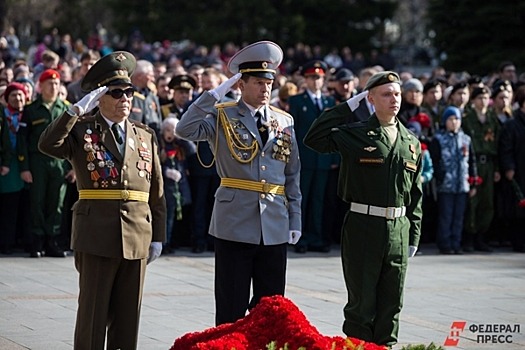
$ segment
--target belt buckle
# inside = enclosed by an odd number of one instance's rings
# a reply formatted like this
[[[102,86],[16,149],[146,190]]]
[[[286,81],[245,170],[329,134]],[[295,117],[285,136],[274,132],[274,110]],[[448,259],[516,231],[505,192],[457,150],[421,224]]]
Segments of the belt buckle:
[[[385,210],[385,215],[386,219],[390,220],[394,220],[396,217],[396,210],[399,208],[393,207],[386,207]]]
[[[128,200],[130,196],[130,192],[127,190],[122,190],[120,194],[122,199],[124,200]]]
[[[262,192],[266,194],[268,194],[269,193],[271,188],[269,183],[266,182],[262,184]]]

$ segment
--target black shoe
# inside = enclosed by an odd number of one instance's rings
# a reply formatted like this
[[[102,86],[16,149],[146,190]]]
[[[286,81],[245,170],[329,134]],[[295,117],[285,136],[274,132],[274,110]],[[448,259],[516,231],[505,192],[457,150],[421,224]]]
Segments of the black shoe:
[[[33,258],[41,258],[43,256],[41,252],[39,251],[34,251],[30,252],[30,257]]]
[[[310,246],[308,247],[308,251],[315,252],[321,252],[326,253],[330,251],[330,246],[326,245],[322,245],[324,246]]]
[[[192,248],[192,252],[198,254],[203,253],[205,250],[205,246],[203,245],[197,245]]]
[[[440,249],[440,254],[449,255],[451,255],[455,253],[452,249]]]
[[[476,251],[487,252],[493,252],[493,249],[488,245],[484,243],[479,243],[475,245],[475,249]]]
[[[295,248],[295,252],[301,254],[302,254],[306,253],[307,249],[307,247],[303,245],[299,246],[296,246]]]
[[[474,252],[474,247],[469,245],[470,246],[464,246],[463,249],[464,252],[469,253]]]
[[[455,249],[457,250],[454,250],[454,254],[458,255],[462,255],[463,254],[463,250],[459,249]]]
[[[167,246],[163,246],[163,248],[161,254],[162,255],[168,255],[174,253],[174,249],[169,246],[165,245]]]

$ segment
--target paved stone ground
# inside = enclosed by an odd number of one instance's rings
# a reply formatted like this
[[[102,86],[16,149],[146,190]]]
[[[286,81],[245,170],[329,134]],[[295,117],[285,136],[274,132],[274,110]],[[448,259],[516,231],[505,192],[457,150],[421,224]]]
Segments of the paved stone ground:
[[[466,328],[459,335],[457,346],[446,349],[525,349],[525,254],[511,253],[507,247],[490,254],[469,254],[454,256],[438,255],[434,246],[423,246],[420,254],[410,260],[405,292],[404,308],[401,315],[400,343],[394,349],[400,349],[403,345],[433,342],[441,346],[451,331],[453,321],[466,321]],[[71,257],[64,259],[50,258],[32,259],[20,254],[0,257],[0,350],[34,349],[39,350],[71,350],[72,346],[78,288],[78,277]],[[164,256],[149,266],[145,285],[139,343],[139,349],[152,350],[169,349],[175,339],[188,332],[199,331],[213,326],[214,318],[213,283],[213,253],[194,254],[186,250],[179,250],[174,255]],[[286,295],[299,306],[313,325],[326,335],[342,335],[342,308],[346,300],[346,293],[343,281],[338,246],[329,253],[309,253],[300,255],[290,251]],[[478,333],[471,332],[468,328],[477,325],[518,325],[521,332],[491,332],[482,334],[512,341],[512,343],[477,342]]]

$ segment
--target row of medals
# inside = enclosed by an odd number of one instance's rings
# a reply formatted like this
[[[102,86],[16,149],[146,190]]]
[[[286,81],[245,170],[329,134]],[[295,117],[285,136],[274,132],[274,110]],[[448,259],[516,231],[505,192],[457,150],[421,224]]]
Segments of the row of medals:
[[[84,138],[84,149],[87,153],[87,168],[90,173],[94,188],[108,188],[109,185],[114,186],[119,185],[117,180],[119,173],[115,166],[114,160],[110,152],[108,152],[104,146],[98,143],[98,135],[93,133],[91,129],[88,128],[85,133]],[[151,154],[146,143],[142,141],[139,148],[139,152],[141,159],[137,164],[140,177],[146,177],[150,181],[151,173]],[[98,164],[99,170],[95,169]]]
[[[274,139],[274,143],[272,147],[273,151],[272,156],[274,159],[288,163],[290,158],[291,150],[291,135],[285,132],[279,131]]]

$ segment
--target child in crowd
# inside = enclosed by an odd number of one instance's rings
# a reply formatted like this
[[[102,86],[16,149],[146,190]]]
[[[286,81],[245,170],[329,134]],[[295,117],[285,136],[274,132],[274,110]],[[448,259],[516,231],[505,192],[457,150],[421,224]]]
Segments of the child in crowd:
[[[168,117],[162,122],[161,129],[160,152],[162,167],[164,178],[164,188],[167,210],[167,231],[166,235],[167,239],[162,251],[163,255],[173,253],[173,247],[172,234],[175,230],[179,236],[183,236],[187,232],[184,232],[182,222],[188,223],[190,218],[191,200],[191,195],[188,177],[187,162],[187,157],[195,153],[195,147],[194,143],[178,138],[175,133],[175,128],[179,119],[172,117]]]
[[[462,115],[458,107],[450,106],[444,110],[441,121],[445,129],[439,131],[434,137],[430,145],[430,152],[434,168],[434,175],[437,181],[438,203],[438,220],[437,243],[440,253],[445,254],[462,254],[461,243],[464,217],[467,204],[468,196],[475,196],[475,183],[470,183],[469,179],[477,179],[477,172],[471,138],[461,130],[461,121]]]

